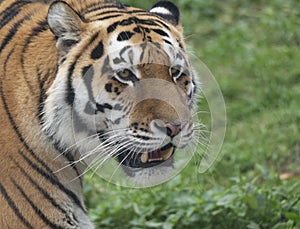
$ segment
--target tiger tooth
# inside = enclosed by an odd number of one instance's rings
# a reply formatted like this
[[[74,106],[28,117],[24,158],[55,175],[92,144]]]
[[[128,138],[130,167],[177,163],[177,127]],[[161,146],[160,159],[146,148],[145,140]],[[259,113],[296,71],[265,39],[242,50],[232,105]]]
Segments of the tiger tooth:
[[[144,152],[143,154],[142,152],[141,159],[142,163],[146,163],[148,161],[149,155],[148,157],[148,152]]]
[[[148,162],[158,161],[162,161],[164,159],[160,158],[156,158],[154,159],[149,159]]]
[[[167,151],[169,152],[162,154],[162,159],[165,160],[169,159],[173,152],[173,148],[169,150]]]

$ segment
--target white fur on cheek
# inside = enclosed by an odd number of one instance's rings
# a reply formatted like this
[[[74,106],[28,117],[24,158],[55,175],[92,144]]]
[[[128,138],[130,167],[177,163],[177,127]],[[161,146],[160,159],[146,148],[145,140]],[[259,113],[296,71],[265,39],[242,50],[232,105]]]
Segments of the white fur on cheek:
[[[66,78],[67,67],[61,67],[58,72],[53,84],[47,92],[48,96],[45,102],[44,110],[43,125],[43,129],[45,133],[59,143],[62,148],[66,148],[78,150],[81,152],[87,152],[96,148],[99,143],[99,139],[96,137],[88,139],[89,145],[85,141],[91,132],[97,133],[96,132],[92,118],[83,116],[84,103],[80,101],[88,101],[87,91],[80,87],[81,91],[77,90],[80,88],[74,88],[75,94],[76,94],[73,106],[71,106],[66,102],[67,88],[67,76]],[[80,121],[84,120],[84,129],[76,132],[76,122],[75,115],[79,117]],[[83,81],[77,83],[84,85]],[[76,81],[74,78],[72,82]],[[77,99],[78,96],[81,99]]]

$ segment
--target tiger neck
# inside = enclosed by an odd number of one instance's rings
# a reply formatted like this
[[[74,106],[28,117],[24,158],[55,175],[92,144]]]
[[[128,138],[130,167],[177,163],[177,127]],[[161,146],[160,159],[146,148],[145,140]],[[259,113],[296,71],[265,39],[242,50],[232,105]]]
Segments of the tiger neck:
[[[9,95],[6,102],[11,116],[15,117],[12,124],[18,129],[20,141],[25,146],[24,155],[30,159],[36,159],[39,166],[48,165],[49,176],[54,177],[58,177],[63,186],[75,193],[83,204],[83,174],[85,166],[79,163],[74,166],[74,161],[77,160],[75,152],[70,152],[58,147],[53,141],[46,136],[42,129],[42,115],[45,102],[47,96],[47,92],[55,79],[57,71],[58,56],[55,45],[55,39],[49,29],[42,32],[38,38],[32,41],[32,45],[28,46],[24,55],[20,55],[22,51],[21,46],[16,46],[10,60],[18,59],[22,56],[23,60],[20,60],[26,68],[25,75],[18,73],[22,71],[21,67],[14,66],[12,61],[8,61],[7,68],[14,69],[16,73],[14,77],[7,77],[6,81],[3,85],[3,93]],[[36,51],[36,47],[39,47],[39,52]],[[19,146],[14,146],[18,150]],[[45,56],[46,52],[50,55]],[[50,53],[46,50],[52,50]]]

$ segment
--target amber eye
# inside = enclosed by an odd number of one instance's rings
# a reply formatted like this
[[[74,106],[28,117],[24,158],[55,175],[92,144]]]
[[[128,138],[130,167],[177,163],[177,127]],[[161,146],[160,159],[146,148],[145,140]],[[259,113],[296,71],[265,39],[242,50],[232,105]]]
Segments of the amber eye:
[[[130,78],[132,74],[132,72],[128,69],[123,69],[123,70],[118,72],[117,74],[121,79],[126,80],[130,80]]]
[[[169,72],[173,79],[174,78],[175,79],[179,77],[181,73],[180,67],[179,67],[173,66],[175,67],[170,67]]]
[[[120,82],[125,83],[130,82],[128,81],[134,82],[138,81],[138,79],[132,71],[128,69],[124,69],[118,72],[117,73],[117,78],[118,78]]]

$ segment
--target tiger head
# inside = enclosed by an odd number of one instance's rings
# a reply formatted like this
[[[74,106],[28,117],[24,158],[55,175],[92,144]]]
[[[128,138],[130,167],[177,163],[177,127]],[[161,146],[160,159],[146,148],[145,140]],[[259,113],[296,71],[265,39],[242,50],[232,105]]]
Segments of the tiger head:
[[[196,84],[196,76],[186,53],[181,27],[179,23],[179,12],[177,7],[168,1],[162,1],[157,3],[148,11],[130,7],[119,4],[95,7],[95,10],[85,11],[75,4],[71,6],[64,2],[55,2],[50,6],[47,18],[49,26],[56,40],[56,45],[58,56],[58,67],[56,77],[52,85],[48,91],[44,109],[43,122],[44,132],[63,150],[72,151],[79,161],[83,161],[90,166],[104,163],[107,158],[115,158],[130,178],[150,184],[168,176],[173,170],[174,155],[177,148],[184,148],[191,143],[195,130],[192,114],[195,107],[198,88]]]

